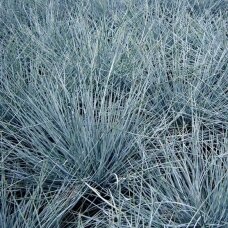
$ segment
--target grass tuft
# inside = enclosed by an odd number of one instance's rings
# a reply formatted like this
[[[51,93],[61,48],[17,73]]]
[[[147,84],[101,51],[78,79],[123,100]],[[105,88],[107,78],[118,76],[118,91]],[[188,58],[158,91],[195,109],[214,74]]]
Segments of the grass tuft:
[[[22,1],[3,0],[0,4],[0,178],[0,227],[5,228],[56,227],[146,227],[228,227],[228,153],[228,102],[227,19],[228,5],[225,0],[206,0],[166,1],[151,0],[111,1],[107,0],[57,1],[50,0]]]

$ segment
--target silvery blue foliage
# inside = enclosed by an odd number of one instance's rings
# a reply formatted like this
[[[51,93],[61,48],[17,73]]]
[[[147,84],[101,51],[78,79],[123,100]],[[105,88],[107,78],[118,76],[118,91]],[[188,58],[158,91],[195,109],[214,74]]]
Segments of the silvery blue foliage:
[[[199,1],[193,0],[180,1],[136,0],[125,1],[95,0],[71,1],[35,0],[15,1],[3,0],[0,4],[0,51],[1,55],[0,72],[0,227],[6,228],[41,227],[222,227],[228,226],[228,176],[227,157],[228,143],[227,138],[228,125],[227,2],[222,0]]]

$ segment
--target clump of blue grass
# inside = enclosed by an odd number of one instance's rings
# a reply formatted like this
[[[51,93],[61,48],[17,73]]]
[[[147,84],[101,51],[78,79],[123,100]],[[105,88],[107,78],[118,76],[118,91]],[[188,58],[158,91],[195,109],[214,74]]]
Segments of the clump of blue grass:
[[[227,4],[225,0],[195,1],[160,1],[156,0],[106,1],[24,1],[14,2],[6,0],[0,3],[0,51],[1,55],[0,70],[0,176],[1,180],[0,205],[0,227],[160,227],[224,227],[228,225],[227,196],[228,181],[227,177],[228,87],[227,72]]]

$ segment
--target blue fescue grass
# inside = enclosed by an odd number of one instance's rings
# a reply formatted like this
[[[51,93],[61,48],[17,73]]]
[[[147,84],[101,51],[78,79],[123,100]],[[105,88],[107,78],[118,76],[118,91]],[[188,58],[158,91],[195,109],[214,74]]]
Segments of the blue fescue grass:
[[[198,1],[107,1],[22,1],[16,2],[7,0],[0,3],[0,48],[1,53],[0,76],[0,146],[1,150],[0,175],[1,179],[0,194],[0,227],[188,227],[224,227],[228,225],[227,135],[228,131],[227,26],[227,2],[222,0]]]

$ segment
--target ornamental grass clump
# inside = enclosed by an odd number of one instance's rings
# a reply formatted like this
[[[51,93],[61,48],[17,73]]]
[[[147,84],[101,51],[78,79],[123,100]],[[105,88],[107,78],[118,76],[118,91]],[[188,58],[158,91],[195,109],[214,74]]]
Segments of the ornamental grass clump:
[[[0,48],[1,52],[0,75],[0,227],[6,228],[41,227],[191,227],[228,227],[228,175],[227,171],[228,129],[228,107],[227,14],[228,6],[225,0],[195,1],[147,1],[112,1],[106,0],[86,1],[15,1],[5,0],[0,3]]]

